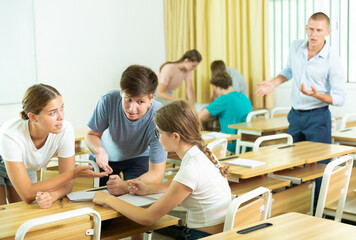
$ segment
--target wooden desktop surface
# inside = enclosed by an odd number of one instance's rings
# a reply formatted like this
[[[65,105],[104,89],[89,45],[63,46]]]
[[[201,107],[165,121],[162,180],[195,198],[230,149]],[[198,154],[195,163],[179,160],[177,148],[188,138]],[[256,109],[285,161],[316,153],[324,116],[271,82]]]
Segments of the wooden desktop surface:
[[[87,207],[89,207],[99,212],[103,221],[104,220],[115,218],[123,216],[111,208],[106,208],[95,204],[91,202],[69,203],[67,198],[63,200],[64,204],[62,209],[59,200],[53,203],[53,207],[46,209],[40,209],[38,204],[26,204],[25,202],[21,202],[5,205],[0,205],[0,239],[8,237],[15,236],[16,232],[21,225],[28,220],[35,218],[46,216],[54,214]]]
[[[234,177],[244,179],[253,177],[301,165],[308,164],[331,158],[355,152],[356,148],[352,147],[333,144],[328,144],[304,141],[302,142],[294,143],[292,147],[280,149],[279,147],[287,145],[282,145],[271,147],[262,148],[256,152],[249,152],[238,155],[241,159],[242,158],[266,162],[264,166],[253,168],[235,166],[231,165],[230,168],[230,174]],[[224,161],[220,162],[224,164]]]
[[[246,122],[235,124],[228,125],[229,129],[230,128],[241,130],[246,130],[259,132],[263,133],[264,132],[268,132],[275,131],[284,130],[288,129],[289,123],[286,117],[278,117],[280,118],[259,119],[255,119],[251,122]]]
[[[263,223],[271,223],[274,225],[245,234],[238,234],[237,231],[242,229],[235,229],[217,234],[204,238],[204,240],[212,240],[214,239],[219,240],[223,239],[225,240],[236,239],[240,240],[247,239],[252,239],[257,240],[261,239],[265,240],[292,239],[311,239],[315,240],[334,239],[341,239],[345,240],[350,239],[355,239],[356,233],[356,228],[355,226],[321,218],[318,218],[311,216],[298,213],[288,213],[275,217],[256,223],[246,226],[247,227],[251,227]],[[245,230],[245,227],[241,228]]]
[[[120,225],[116,227],[117,232],[108,235],[109,232],[102,231],[101,239],[116,239],[126,237],[140,233],[165,227],[178,224],[180,219],[168,216],[167,215],[162,218],[152,226],[144,226],[136,223],[124,217],[119,213],[111,208],[102,206],[89,202],[70,203],[67,198],[64,198],[64,203],[62,208],[59,200],[53,203],[52,207],[48,209],[40,209],[37,204],[26,204],[25,202],[21,202],[0,206],[0,239],[13,239],[19,227],[25,222],[31,219],[68,211],[88,207],[93,209],[99,213],[102,221],[109,219],[119,220]],[[35,239],[47,239],[49,238],[44,238],[42,234],[46,234],[48,231],[53,230],[53,226],[58,233],[59,234],[66,234],[65,231],[72,231],[71,227],[81,226],[89,221],[89,216],[82,216],[74,219],[64,220],[57,226],[62,228],[58,231],[55,223],[49,224],[31,229],[29,234]],[[56,239],[59,239],[58,235]]]
[[[338,141],[349,141],[356,142],[356,127],[351,127],[343,130],[335,131],[332,132],[332,138]]]

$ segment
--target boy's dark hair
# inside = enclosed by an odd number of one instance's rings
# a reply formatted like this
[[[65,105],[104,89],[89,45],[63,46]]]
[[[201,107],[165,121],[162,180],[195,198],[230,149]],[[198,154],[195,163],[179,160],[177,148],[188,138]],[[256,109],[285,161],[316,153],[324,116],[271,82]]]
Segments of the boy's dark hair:
[[[121,90],[127,94],[133,97],[147,95],[151,97],[155,94],[158,83],[158,79],[155,73],[149,68],[144,66],[138,65],[132,65],[127,68],[123,73],[121,78],[120,85]]]
[[[228,89],[231,85],[232,87],[232,79],[229,75],[228,73],[224,72],[217,72],[210,81],[211,84],[217,87],[220,87],[224,89]]]
[[[226,67],[225,63],[221,60],[217,60],[212,62],[210,67],[212,74],[213,78],[217,73],[226,71]]]

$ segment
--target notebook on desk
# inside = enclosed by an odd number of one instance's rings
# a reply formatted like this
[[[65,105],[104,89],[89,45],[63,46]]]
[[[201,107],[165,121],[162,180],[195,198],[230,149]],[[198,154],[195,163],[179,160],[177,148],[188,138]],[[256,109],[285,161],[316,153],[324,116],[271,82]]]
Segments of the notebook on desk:
[[[153,194],[142,196],[127,194],[118,197],[116,197],[120,199],[136,206],[145,206],[149,205],[153,203],[160,197],[164,194],[162,193],[160,194]],[[95,191],[91,191],[85,192],[87,191],[83,191],[81,192],[74,192],[67,194],[68,199],[72,202],[81,202],[92,201],[93,198],[96,192]],[[103,191],[109,194],[110,193],[106,190]]]
[[[266,164],[267,163],[255,160],[246,159],[242,158],[239,158],[234,160],[223,162],[227,164],[234,165],[244,167],[253,168],[262,166]]]

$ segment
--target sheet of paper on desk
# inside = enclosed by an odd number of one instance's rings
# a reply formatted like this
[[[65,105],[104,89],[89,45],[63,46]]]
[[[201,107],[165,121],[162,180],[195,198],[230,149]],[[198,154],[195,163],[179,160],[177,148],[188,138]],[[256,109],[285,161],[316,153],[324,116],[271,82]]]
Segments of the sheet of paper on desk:
[[[132,204],[136,206],[145,206],[154,203],[159,197],[163,195],[164,194],[153,194],[142,196],[127,194],[117,197],[122,200]],[[87,192],[83,191],[81,192],[74,192],[67,194],[68,199],[69,198],[70,202],[79,202],[92,201],[93,198],[96,192],[95,191],[91,191]],[[106,190],[103,191],[109,194],[110,193]]]
[[[155,194],[142,196],[127,194],[117,197],[122,200],[132,204],[136,206],[146,206],[154,203],[159,197],[163,195],[164,194]]]
[[[79,202],[92,201],[93,198],[96,192],[97,191],[80,191],[78,192],[74,192],[67,194],[68,200],[69,198],[70,202]],[[103,191],[109,194],[110,193],[106,190],[105,190]]]
[[[202,134],[202,138],[205,140],[219,138],[227,138],[232,136],[229,134],[227,134],[219,132],[210,132],[208,133],[204,133]]]
[[[233,160],[224,162],[224,163],[238,166],[252,168],[262,166],[266,164],[265,162],[258,161],[254,160],[240,158]]]

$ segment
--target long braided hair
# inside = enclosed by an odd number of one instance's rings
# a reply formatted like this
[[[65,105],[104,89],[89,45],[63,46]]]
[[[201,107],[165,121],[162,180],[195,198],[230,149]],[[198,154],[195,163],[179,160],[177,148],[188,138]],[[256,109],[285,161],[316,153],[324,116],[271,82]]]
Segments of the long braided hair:
[[[221,174],[225,177],[228,175],[228,164],[222,167],[216,158],[212,153],[205,145],[201,135],[201,123],[199,119],[196,111],[190,103],[184,100],[179,100],[170,103],[159,109],[156,113],[154,117],[154,121],[158,127],[164,131],[173,133],[174,132],[178,133],[182,141],[192,145],[196,145],[208,158],[219,170]]]

